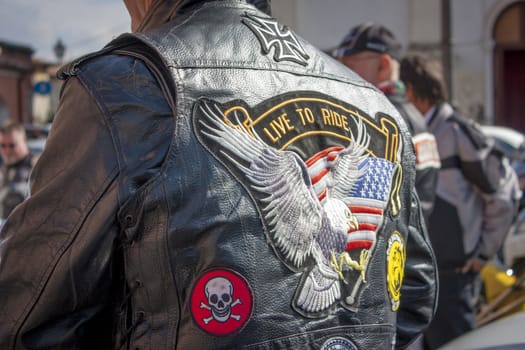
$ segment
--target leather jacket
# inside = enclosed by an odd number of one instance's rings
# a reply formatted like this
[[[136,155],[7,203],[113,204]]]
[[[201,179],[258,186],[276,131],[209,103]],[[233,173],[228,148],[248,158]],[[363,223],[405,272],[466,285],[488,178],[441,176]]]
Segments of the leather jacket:
[[[100,348],[178,349],[382,349],[404,346],[428,324],[435,310],[437,284],[434,257],[427,239],[414,186],[414,154],[407,128],[391,104],[376,89],[248,3],[246,1],[207,1],[152,32],[122,36],[101,52],[80,59],[62,71],[65,81],[61,101],[45,150],[31,177],[32,197],[16,209],[1,232],[0,293],[3,302],[0,323],[1,349]]]
[[[416,179],[415,186],[423,211],[426,223],[428,226],[428,220],[432,211],[435,197],[438,174],[440,166],[440,161],[436,139],[428,130],[424,118],[418,110],[408,100],[406,96],[404,84],[400,81],[385,81],[378,86],[381,91],[387,96],[389,100],[396,108],[406,123],[412,137],[412,141],[414,145],[416,157]]]
[[[477,123],[460,115],[447,103],[439,103],[435,108],[428,122],[429,128],[440,141],[438,145],[442,166],[438,178],[435,207],[430,217],[429,232],[438,260],[439,268],[445,271],[458,271],[471,257],[487,262],[499,251],[517,212],[519,192],[517,177],[505,159],[495,151],[493,141],[484,134]]]

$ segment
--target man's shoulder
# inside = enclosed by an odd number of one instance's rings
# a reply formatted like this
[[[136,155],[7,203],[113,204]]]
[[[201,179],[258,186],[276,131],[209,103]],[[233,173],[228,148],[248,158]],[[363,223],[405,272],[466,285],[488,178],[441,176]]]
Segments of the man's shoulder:
[[[480,124],[474,120],[465,116],[455,110],[454,113],[450,115],[446,122],[454,125],[454,128],[458,130],[462,135],[467,137],[461,139],[467,139],[479,148],[486,147],[489,142],[490,144],[489,138],[482,130]]]
[[[407,99],[397,98],[393,99],[389,98],[389,99],[399,112],[407,124],[410,131],[413,136],[422,133],[428,132],[428,128],[425,122],[424,118],[418,110]]]
[[[136,80],[138,75],[144,79],[152,76],[145,63],[141,60],[131,56],[118,54],[110,52],[101,55],[88,58],[88,59],[77,61],[74,74],[81,76],[84,80],[93,81],[100,85],[117,82],[126,87],[130,80]]]
[[[129,85],[129,81],[136,80],[137,75],[141,77],[142,81],[147,81],[149,76],[153,80],[153,75],[140,55],[136,54],[131,54],[126,49],[138,43],[136,40],[132,41],[127,35],[123,35],[108,44],[100,50],[92,52],[77,58],[62,67],[57,74],[59,79],[66,80],[73,76],[80,76],[85,83],[92,81],[98,85],[103,85],[117,82],[121,84],[124,88],[128,86],[135,86]]]

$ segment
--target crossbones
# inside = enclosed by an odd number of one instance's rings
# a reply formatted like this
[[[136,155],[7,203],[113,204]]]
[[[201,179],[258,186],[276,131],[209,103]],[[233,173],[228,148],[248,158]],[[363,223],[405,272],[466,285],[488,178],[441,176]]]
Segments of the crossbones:
[[[206,325],[210,322],[215,319],[220,322],[224,322],[228,320],[223,321],[215,318],[213,312],[210,318],[204,318],[203,321]],[[230,312],[228,319],[232,318],[238,321],[240,320],[241,316],[239,315],[231,314]],[[212,311],[212,308],[201,301],[200,308],[206,309]],[[242,300],[238,299],[231,304],[231,308],[232,308],[237,305],[242,304]]]

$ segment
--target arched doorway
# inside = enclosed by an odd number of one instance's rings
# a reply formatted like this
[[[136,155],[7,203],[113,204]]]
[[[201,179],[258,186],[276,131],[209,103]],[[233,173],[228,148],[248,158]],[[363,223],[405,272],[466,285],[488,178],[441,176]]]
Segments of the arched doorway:
[[[521,1],[513,4],[504,9],[495,22],[493,30],[494,50],[494,100],[495,120],[496,124],[508,126],[516,129],[525,132],[525,2]]]

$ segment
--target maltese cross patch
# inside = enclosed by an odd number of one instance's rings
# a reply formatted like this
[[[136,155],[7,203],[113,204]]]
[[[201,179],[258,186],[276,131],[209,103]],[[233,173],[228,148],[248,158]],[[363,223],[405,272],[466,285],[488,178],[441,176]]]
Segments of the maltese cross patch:
[[[257,37],[261,44],[264,55],[268,55],[273,47],[274,53],[273,59],[278,62],[283,61],[289,61],[297,63],[306,67],[309,57],[293,32],[285,26],[280,26],[276,20],[271,18],[264,18],[251,15],[246,15],[243,23],[249,27]]]

